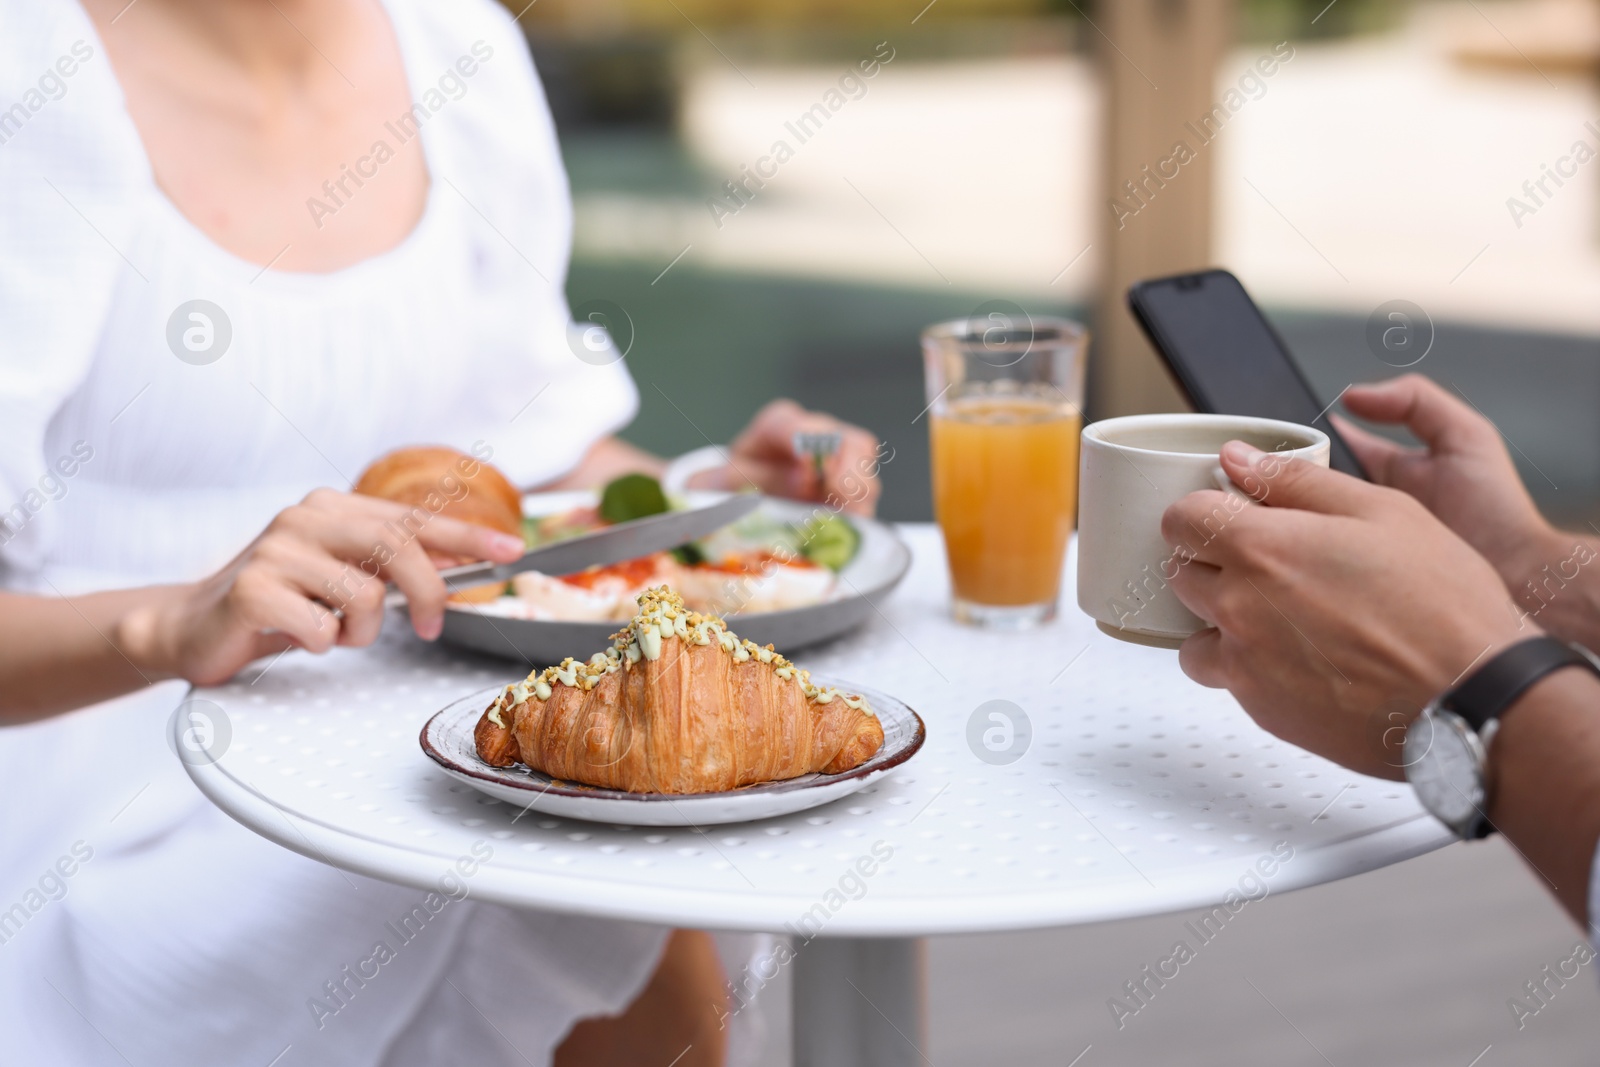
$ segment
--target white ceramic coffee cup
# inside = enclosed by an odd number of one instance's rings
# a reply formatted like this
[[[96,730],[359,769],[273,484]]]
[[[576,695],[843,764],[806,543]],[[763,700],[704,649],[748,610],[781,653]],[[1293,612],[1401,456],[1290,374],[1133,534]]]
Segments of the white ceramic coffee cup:
[[[1199,414],[1155,414],[1115,418],[1093,423],[1082,431],[1077,557],[1077,593],[1079,606],[1107,633],[1122,640],[1171,648],[1208,625],[1179,601],[1169,583],[1185,559],[1163,540],[1159,523],[1167,507],[1191,492],[1211,488],[1232,489],[1232,497],[1198,537],[1226,536],[1225,526],[1240,507],[1253,506],[1226,478],[1218,456],[1224,443],[1239,438],[1267,452],[1302,458],[1326,467],[1329,461],[1329,438],[1320,429],[1263,418]]]

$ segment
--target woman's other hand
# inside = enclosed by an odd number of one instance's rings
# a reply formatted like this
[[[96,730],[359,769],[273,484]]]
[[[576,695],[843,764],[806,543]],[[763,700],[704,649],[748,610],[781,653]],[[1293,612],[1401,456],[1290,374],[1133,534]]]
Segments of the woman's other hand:
[[[389,501],[320,489],[278,515],[248,547],[218,573],[191,585],[176,587],[155,602],[129,612],[119,623],[119,644],[142,669],[203,685],[224,682],[252,660],[296,646],[320,653],[336,645],[363,646],[374,642],[382,625],[387,581],[406,593],[412,624],[419,636],[432,641],[441,632],[447,590],[429,555],[509,563],[525,551],[519,538]]]
[[[792,499],[818,501],[847,512],[872,515],[882,490],[877,471],[885,459],[878,439],[870,432],[823,413],[808,411],[793,401],[781,398],[764,406],[731,445],[728,467],[696,475],[690,482],[692,488],[737,490],[753,486],[766,494]],[[812,456],[797,449],[797,435],[838,435],[838,449],[823,463],[820,473]]]

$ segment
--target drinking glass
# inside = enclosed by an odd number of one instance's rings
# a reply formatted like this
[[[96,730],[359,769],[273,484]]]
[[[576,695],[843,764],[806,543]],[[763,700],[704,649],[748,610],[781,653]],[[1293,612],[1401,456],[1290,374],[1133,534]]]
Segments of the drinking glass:
[[[939,323],[922,333],[930,435],[934,510],[944,538],[952,583],[954,618],[966,624],[999,629],[1025,629],[1050,621],[1055,615],[1066,545],[1075,521],[1079,443],[1088,332],[1082,325],[1065,319],[1008,314]]]

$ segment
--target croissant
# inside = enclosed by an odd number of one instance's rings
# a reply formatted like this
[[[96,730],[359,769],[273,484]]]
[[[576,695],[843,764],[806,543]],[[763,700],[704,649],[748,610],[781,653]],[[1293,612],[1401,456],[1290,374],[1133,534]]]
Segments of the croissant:
[[[474,457],[445,446],[419,446],[398,449],[379,458],[362,473],[354,488],[355,493],[391,500],[516,536],[522,535],[521,495],[498,469]],[[477,602],[498,598],[502,587],[488,584],[454,594],[451,600]],[[441,567],[466,561],[452,558],[436,560]]]
[[[767,647],[738,639],[719,618],[687,611],[680,596],[663,585],[639,595],[639,613],[606,650],[583,662],[570,658],[503,690],[475,726],[478,756],[495,767],[521,762],[556,779],[633,792],[675,794],[715,792],[817,772],[837,773],[857,767],[881,749],[884,730],[864,697],[813,685],[808,674]]]

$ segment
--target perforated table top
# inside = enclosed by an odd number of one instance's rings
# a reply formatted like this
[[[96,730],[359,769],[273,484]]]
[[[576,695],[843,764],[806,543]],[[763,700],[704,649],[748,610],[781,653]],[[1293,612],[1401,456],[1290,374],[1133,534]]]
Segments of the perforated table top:
[[[933,526],[902,527],[917,558],[909,577],[864,630],[831,646],[795,656],[802,665],[898,695],[926,719],[929,741],[917,758],[862,793],[811,811],[760,822],[699,829],[630,828],[559,819],[500,803],[446,777],[419,750],[420,724],[455,697],[520,677],[526,665],[470,657],[393,632],[373,649],[317,656],[296,652],[194,696],[222,708],[215,762],[192,762],[189,771],[207,796],[244,825],[293,850],[349,870],[430,888],[463,857],[491,856],[470,878],[478,898],[537,908],[720,929],[796,930],[835,936],[902,936],[1067,925],[1214,904],[1234,893],[1280,892],[1364,872],[1450,843],[1450,834],[1422,811],[1405,785],[1362,777],[1271,737],[1253,724],[1227,693],[1200,688],[1180,674],[1175,653],[1115,642],[1077,611],[1069,581],[1057,623],[1023,635],[980,632],[950,622],[942,546]]]

